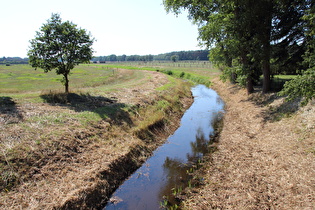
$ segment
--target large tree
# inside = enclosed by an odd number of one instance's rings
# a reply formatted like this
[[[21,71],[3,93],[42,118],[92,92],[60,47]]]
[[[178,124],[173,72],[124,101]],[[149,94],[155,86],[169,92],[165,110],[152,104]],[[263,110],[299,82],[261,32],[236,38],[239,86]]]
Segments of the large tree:
[[[262,69],[265,73],[265,85],[270,86],[270,52],[269,54],[270,39],[271,11],[268,11],[272,0],[262,0],[258,1],[248,0],[204,0],[200,1],[188,0],[165,0],[164,4],[167,10],[177,14],[181,12],[181,9],[187,9],[189,13],[189,18],[199,25],[199,38],[203,45],[215,49],[210,57],[216,59],[228,66],[227,70],[231,73],[234,81],[238,75],[238,81],[246,85],[248,93],[253,92],[253,83],[259,76]],[[232,65],[233,58],[239,66],[233,70]],[[257,48],[264,48],[263,53],[258,53]],[[266,61],[262,68],[261,61]],[[269,87],[263,89],[268,91]]]
[[[281,49],[284,49],[287,54],[290,54],[290,64],[299,62],[298,56],[302,57],[304,40],[303,31],[303,21],[300,19],[310,2],[309,0],[217,0],[202,0],[198,1],[192,0],[164,0],[164,4],[167,10],[178,14],[184,9],[188,10],[189,18],[199,25],[199,38],[202,44],[214,49],[209,56],[224,64],[229,67],[224,69],[229,73],[233,73],[231,78],[236,78],[247,86],[248,93],[253,92],[253,84],[255,80],[258,80],[260,75],[263,75],[263,92],[268,92],[270,89],[271,59],[278,61],[278,58],[272,57],[273,45],[282,44]],[[231,64],[239,64],[236,66]]]
[[[315,3],[311,3],[306,12],[303,18],[306,22],[305,32],[307,36],[306,38],[307,45],[307,49],[303,57],[304,59],[303,63],[307,66],[307,70],[302,72],[302,75],[297,76],[296,78],[286,83],[283,90],[280,93],[280,95],[288,95],[287,99],[290,100],[294,99],[298,97],[303,97],[302,105],[306,105],[309,101],[315,98]]]
[[[36,32],[35,38],[30,41],[31,44],[28,53],[30,65],[36,69],[41,67],[46,73],[54,69],[58,75],[63,75],[63,79],[62,81],[65,87],[65,92],[69,93],[69,75],[71,70],[80,63],[86,63],[91,61],[93,51],[92,46],[94,39],[85,29],[78,28],[77,25],[69,21],[63,22],[59,14],[52,14],[51,18]]]

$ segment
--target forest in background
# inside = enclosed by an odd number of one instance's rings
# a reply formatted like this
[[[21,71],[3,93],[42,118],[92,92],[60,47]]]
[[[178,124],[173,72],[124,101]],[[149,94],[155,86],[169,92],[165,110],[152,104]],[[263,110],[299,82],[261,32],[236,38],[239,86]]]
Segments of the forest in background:
[[[190,60],[196,60],[207,61],[209,52],[208,50],[197,50],[195,51],[177,51],[171,52],[155,55],[124,55],[117,55],[113,54],[105,56],[95,56],[92,58],[92,62],[97,63],[104,63],[107,61],[115,62],[116,61],[121,61],[119,62],[128,61],[169,61]],[[4,57],[0,58],[0,65],[23,64],[28,64],[29,60],[28,58],[12,57]]]
[[[113,54],[106,56],[99,56],[93,57],[92,61],[95,62],[105,63],[107,61],[115,62],[116,61],[122,61],[120,62],[129,61],[173,61],[175,62],[181,60],[198,60],[205,61],[209,60],[208,58],[209,50],[198,50],[194,51],[177,51],[171,52],[155,55],[117,55]]]
[[[12,57],[3,57],[1,58],[0,59],[0,64],[4,65],[17,64],[28,64],[29,59],[28,58]]]

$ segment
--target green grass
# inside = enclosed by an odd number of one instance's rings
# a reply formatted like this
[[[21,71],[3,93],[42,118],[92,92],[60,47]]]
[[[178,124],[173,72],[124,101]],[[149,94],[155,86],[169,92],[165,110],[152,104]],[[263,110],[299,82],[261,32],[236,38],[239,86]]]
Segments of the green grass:
[[[197,61],[165,62],[161,62],[155,61],[153,62],[120,62],[118,65],[117,63],[101,64],[101,66],[105,66],[107,68],[114,68],[131,69],[142,70],[157,71],[162,72],[169,75],[173,77],[180,78],[191,81],[196,84],[203,84],[209,86],[211,79],[221,74],[220,70],[212,66],[211,62],[201,61]],[[169,88],[168,86],[164,88]]]
[[[8,66],[0,65],[0,96],[6,96],[11,97],[20,102],[24,101],[25,102],[39,103],[44,102],[40,96],[51,91],[60,93],[64,92],[64,87],[61,82],[62,76],[57,74],[53,71],[46,73],[43,70],[39,69],[35,71],[30,65],[14,65]],[[137,83],[145,82],[144,77],[146,76],[140,71],[132,71],[121,76],[116,69],[108,68],[102,65],[93,65],[87,64],[85,65],[79,65],[72,70],[69,79],[70,81],[69,86],[70,92],[80,93],[82,92],[87,93],[89,92],[97,95],[103,95],[108,92],[117,90],[122,88],[126,88]]]
[[[271,89],[275,91],[278,91],[282,90],[283,87],[286,82],[291,80],[295,78],[298,75],[274,75],[272,79],[271,77]]]
[[[168,123],[169,117],[171,113],[182,113],[184,112],[182,104],[180,103],[180,99],[186,97],[190,97],[190,92],[191,84],[187,82],[180,80],[175,80],[174,78],[169,82],[171,83],[168,87],[168,89],[165,88],[158,97],[154,101],[154,103],[148,106],[144,109],[139,108],[138,112],[140,116],[147,116],[140,120],[137,125],[134,129],[134,134],[138,136],[140,139],[147,140],[151,140],[152,136],[152,131],[153,133],[156,127],[162,127]]]
[[[297,75],[275,75],[274,77],[275,79],[279,79],[290,80],[296,78]]]
[[[62,79],[62,75],[56,75],[55,71],[53,71],[46,73],[41,69],[34,70],[30,65],[14,65],[8,66],[0,65],[0,90],[1,94],[11,94],[33,92],[49,90],[64,90],[63,84],[59,81]],[[79,65],[72,70],[70,76],[70,90],[74,88],[79,88],[91,86],[95,86],[102,85],[107,79],[113,75],[113,71],[94,66],[84,65]]]
[[[144,66],[133,65],[129,63],[125,63],[125,66],[122,62],[122,64],[100,64],[99,63],[100,67],[107,69],[121,69],[138,70],[145,70],[154,71],[158,69],[159,69],[159,68]]]
[[[99,64],[100,66],[104,66],[107,68],[122,68],[127,69],[148,70],[153,71],[160,70],[164,70],[181,71],[193,73],[203,76],[209,76],[209,74],[218,73],[221,71],[214,67],[213,67],[211,63],[207,61],[191,61],[169,62],[162,62],[154,61],[152,62],[123,62],[117,63]]]

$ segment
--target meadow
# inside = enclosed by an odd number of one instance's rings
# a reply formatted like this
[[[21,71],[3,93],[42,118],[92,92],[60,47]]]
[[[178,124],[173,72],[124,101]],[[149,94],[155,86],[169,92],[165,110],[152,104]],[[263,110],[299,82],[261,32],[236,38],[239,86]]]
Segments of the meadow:
[[[120,69],[138,70],[161,71],[171,71],[179,76],[183,72],[193,75],[195,74],[209,79],[212,74],[220,73],[214,68],[211,63],[199,61],[201,62],[127,62],[100,64],[86,64],[77,66],[71,71],[70,78],[70,88],[74,91],[85,88],[105,86],[110,86],[114,83],[116,84],[122,81],[116,79],[120,76],[115,74],[115,70]],[[42,69],[35,70],[29,65],[12,65],[10,66],[0,65],[0,90],[2,95],[22,94],[26,95],[32,92],[38,92],[50,90],[59,91],[63,91],[63,87],[61,83],[62,75],[56,75],[54,71],[44,73]],[[133,74],[128,80],[139,80],[142,74]],[[208,70],[211,69],[211,74]]]
[[[26,94],[32,92],[36,92],[48,90],[63,90],[63,87],[61,83],[62,75],[56,75],[54,71],[44,73],[42,69],[35,70],[29,65],[16,65],[6,66],[2,65],[0,68],[0,85],[2,94],[17,94],[21,93]],[[71,87],[74,89],[80,88],[100,86],[110,82],[110,78],[114,76],[113,71],[105,69],[101,66],[80,65],[74,68],[71,73],[70,77]]]

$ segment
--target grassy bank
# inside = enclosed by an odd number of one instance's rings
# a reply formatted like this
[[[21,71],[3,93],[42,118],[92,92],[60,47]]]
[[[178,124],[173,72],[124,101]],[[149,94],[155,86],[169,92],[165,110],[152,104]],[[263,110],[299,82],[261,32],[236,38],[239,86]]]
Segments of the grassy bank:
[[[4,209],[19,208],[37,209],[42,208],[71,208],[76,206],[99,207],[113,190],[150,155],[153,150],[159,145],[178,127],[179,119],[191,101],[190,89],[191,83],[175,79],[154,71],[144,71],[117,69],[96,65],[85,65],[75,68],[70,78],[70,94],[64,94],[62,84],[57,80],[59,76],[50,73],[39,76],[40,72],[32,70],[28,65],[1,67],[0,124],[1,122],[0,141],[1,148],[0,159],[0,188],[1,192],[0,205]]]

